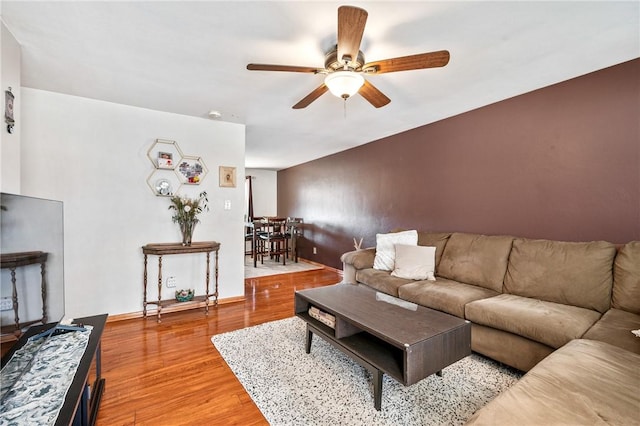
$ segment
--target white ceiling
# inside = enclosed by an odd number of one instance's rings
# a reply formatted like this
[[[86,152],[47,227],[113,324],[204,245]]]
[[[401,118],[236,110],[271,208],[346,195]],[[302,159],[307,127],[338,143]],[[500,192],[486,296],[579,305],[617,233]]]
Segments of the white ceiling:
[[[164,1],[105,2],[67,1],[26,2],[1,1],[2,19],[22,46],[22,86],[205,118],[211,108],[223,112],[221,120],[246,124],[246,167],[277,170],[299,164],[619,63],[640,57],[640,2],[587,1],[583,2],[383,1],[354,2],[266,1],[253,2],[231,1],[168,2]],[[343,101],[327,93],[304,110],[290,108],[322,82],[322,76],[309,74],[247,71],[247,62],[323,67],[325,53],[336,42],[337,8],[343,3],[365,8],[369,14],[361,49],[369,61],[445,49],[451,52],[451,62],[444,68],[401,72],[367,77],[393,101],[377,110],[358,95],[348,100],[344,109]]]

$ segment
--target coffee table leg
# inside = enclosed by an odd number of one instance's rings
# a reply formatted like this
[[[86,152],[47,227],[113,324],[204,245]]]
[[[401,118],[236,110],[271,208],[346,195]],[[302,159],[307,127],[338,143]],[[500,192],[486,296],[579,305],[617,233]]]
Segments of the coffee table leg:
[[[383,372],[377,369],[372,371],[373,384],[374,388],[374,406],[377,411],[381,410],[382,385],[383,376]]]
[[[312,332],[308,324],[307,325],[306,327],[307,333],[306,337],[305,350],[308,355],[310,352],[312,340]]]

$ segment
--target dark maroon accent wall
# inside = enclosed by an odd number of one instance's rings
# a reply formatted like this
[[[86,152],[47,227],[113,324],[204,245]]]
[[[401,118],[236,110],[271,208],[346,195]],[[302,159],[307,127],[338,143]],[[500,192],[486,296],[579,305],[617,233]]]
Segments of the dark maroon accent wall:
[[[342,152],[278,172],[278,215],[303,217],[307,223],[301,249],[301,257],[341,269],[340,254],[353,248],[353,237],[364,237],[364,246],[375,246],[375,234],[399,228],[439,231],[456,231],[572,241],[605,240],[620,244],[640,238],[640,59],[631,61]],[[370,113],[384,119],[384,108]],[[318,254],[311,254],[315,245]]]

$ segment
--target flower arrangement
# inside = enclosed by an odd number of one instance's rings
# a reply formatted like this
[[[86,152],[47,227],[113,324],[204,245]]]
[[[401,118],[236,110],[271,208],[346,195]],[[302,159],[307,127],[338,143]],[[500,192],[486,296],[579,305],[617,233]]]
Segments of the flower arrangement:
[[[185,197],[174,196],[170,199],[171,203],[169,209],[175,210],[172,221],[179,224],[183,238],[182,244],[186,246],[191,245],[194,226],[199,222],[197,215],[205,210],[208,211],[208,200],[206,192],[201,192],[198,197],[193,199]]]

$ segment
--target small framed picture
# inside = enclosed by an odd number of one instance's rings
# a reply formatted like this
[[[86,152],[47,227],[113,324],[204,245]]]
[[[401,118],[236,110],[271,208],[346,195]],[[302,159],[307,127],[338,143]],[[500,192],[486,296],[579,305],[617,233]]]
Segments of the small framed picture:
[[[173,155],[171,152],[167,152],[159,151],[158,154],[157,163],[159,168],[169,168],[173,169]]]
[[[219,166],[219,187],[236,187],[236,167]]]

